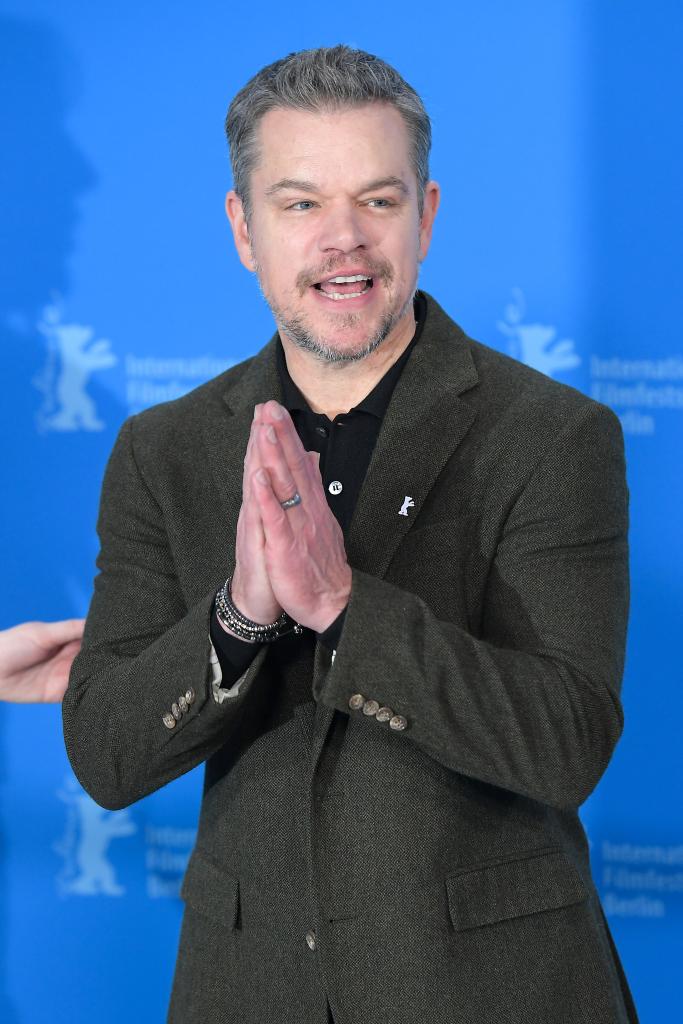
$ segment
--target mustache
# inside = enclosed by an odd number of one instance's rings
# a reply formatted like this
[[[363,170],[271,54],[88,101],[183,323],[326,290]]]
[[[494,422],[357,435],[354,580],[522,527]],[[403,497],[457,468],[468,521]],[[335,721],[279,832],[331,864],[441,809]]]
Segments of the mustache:
[[[390,284],[394,278],[393,266],[387,260],[367,259],[361,261],[349,259],[348,257],[336,257],[313,270],[305,269],[298,274],[296,280],[296,286],[302,296],[308,288],[324,279],[334,275],[335,270],[342,268],[348,269],[351,265],[358,273],[365,274],[386,284]]]

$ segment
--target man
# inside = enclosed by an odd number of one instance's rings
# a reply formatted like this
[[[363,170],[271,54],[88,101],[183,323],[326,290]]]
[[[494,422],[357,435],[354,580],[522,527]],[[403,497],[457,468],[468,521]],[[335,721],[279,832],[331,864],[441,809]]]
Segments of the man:
[[[122,808],[206,760],[205,782],[197,842],[182,886],[186,906],[170,1012],[172,1022],[287,1022],[505,1024],[613,1024],[637,1019],[590,874],[587,843],[576,812],[604,771],[623,726],[619,698],[627,612],[627,502],[620,426],[610,410],[467,338],[430,296],[416,290],[418,269],[428,250],[440,192],[428,174],[430,122],[416,93],[384,61],[342,46],[293,54],[258,73],[234,99],[226,120],[235,184],[225,203],[240,260],[257,275],[279,332],[257,355],[177,402],[154,408],[125,423],[106,472],[99,525],[102,544],[95,595],[64,706],[65,736],[74,769],[95,800]]]
[[[0,700],[18,703],[55,703],[61,701],[66,687],[72,662],[79,650],[84,624],[82,618],[55,622],[28,622],[0,631]]]

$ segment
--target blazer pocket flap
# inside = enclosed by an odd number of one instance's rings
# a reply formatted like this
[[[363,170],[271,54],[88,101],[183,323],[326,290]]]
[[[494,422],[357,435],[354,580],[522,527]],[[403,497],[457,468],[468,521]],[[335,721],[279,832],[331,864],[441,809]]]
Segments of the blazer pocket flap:
[[[236,926],[239,913],[239,880],[224,871],[205,855],[195,850],[191,857],[181,886],[180,895],[187,905],[198,911],[219,925],[232,929]]]
[[[463,930],[566,906],[583,901],[589,895],[579,874],[562,851],[544,851],[519,859],[461,871],[446,878],[446,884],[450,916],[455,930]]]

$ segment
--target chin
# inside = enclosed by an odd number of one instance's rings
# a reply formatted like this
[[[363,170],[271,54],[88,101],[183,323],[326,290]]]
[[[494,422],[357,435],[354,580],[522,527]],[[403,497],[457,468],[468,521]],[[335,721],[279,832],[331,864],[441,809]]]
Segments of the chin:
[[[367,335],[351,340],[346,335],[343,340],[335,338],[328,333],[318,334],[308,333],[304,334],[287,330],[287,335],[294,344],[298,347],[314,356],[322,362],[330,364],[346,364],[363,360],[373,353],[381,344],[384,338],[376,335],[368,337]]]
[[[291,317],[275,317],[279,330],[285,333],[292,343],[325,363],[340,364],[359,361],[368,357],[381,345],[395,325],[396,318],[389,313],[379,317],[373,317],[373,323],[369,324],[358,314],[341,312],[337,315],[333,314],[322,319],[318,317],[312,318],[302,315],[295,315]]]

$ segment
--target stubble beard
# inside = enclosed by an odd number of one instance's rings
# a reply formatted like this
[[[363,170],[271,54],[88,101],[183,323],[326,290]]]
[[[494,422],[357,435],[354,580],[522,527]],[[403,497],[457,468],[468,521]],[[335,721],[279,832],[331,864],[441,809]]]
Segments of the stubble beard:
[[[305,314],[287,316],[284,312],[266,299],[270,307],[280,332],[285,334],[298,348],[309,353],[322,362],[329,364],[347,364],[361,361],[371,355],[387,338],[412,305],[414,292],[399,311],[387,310],[383,315],[375,331],[363,342],[355,348],[335,348],[323,335],[315,333],[307,323]],[[337,328],[350,329],[358,325],[362,314],[349,313],[337,322]]]

